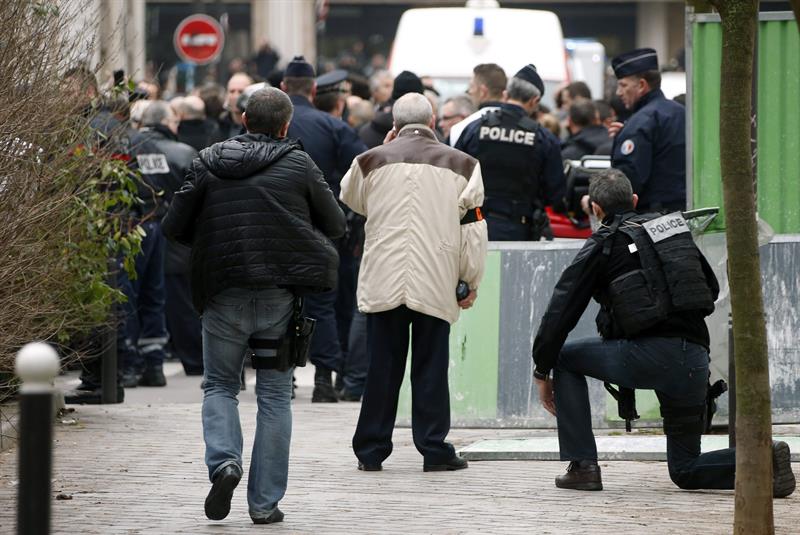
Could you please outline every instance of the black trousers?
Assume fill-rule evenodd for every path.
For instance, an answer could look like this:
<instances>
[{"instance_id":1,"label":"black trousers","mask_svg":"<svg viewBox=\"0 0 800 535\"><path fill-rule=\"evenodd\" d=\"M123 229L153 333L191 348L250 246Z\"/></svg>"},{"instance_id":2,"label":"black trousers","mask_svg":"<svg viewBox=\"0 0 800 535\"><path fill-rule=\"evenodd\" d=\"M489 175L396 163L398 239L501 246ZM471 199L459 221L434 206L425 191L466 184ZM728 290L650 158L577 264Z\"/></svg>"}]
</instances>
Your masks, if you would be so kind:
<instances>
[{"instance_id":1,"label":"black trousers","mask_svg":"<svg viewBox=\"0 0 800 535\"><path fill-rule=\"evenodd\" d=\"M586 376L592 377L625 387L655 390L661 405L676 409L704 405L709 374L709 356L705 348L678 338L645 337L632 340L604 340L592 338L569 342L563 346L554 373L554 386L561 460L597 460L597 450L592 430L591 415ZM701 454L701 433L667 435L667 461L670 477L677 486L684 489L733 489L735 477L735 450L729 448Z\"/></svg>"},{"instance_id":2,"label":"black trousers","mask_svg":"<svg viewBox=\"0 0 800 535\"><path fill-rule=\"evenodd\" d=\"M167 299L165 308L167 328L170 335L170 345L173 352L180 360L186 373L190 375L199 375L203 374L202 329L200 318L193 305L191 292L190 275L181 273L167 273L165 277L165 283Z\"/></svg>"},{"instance_id":3,"label":"black trousers","mask_svg":"<svg viewBox=\"0 0 800 535\"><path fill-rule=\"evenodd\" d=\"M358 422L353 439L353 449L359 460L366 464L382 463L392 452L392 437L396 416L399 392L404 375L409 345L409 326L411 330L412 433L415 445L427 464L440 464L455 456L454 446L444 441L450 429L450 413L448 379L450 325L446 321L411 310L404 305L385 312L367 314L367 343L370 363Z\"/></svg>"}]
</instances>

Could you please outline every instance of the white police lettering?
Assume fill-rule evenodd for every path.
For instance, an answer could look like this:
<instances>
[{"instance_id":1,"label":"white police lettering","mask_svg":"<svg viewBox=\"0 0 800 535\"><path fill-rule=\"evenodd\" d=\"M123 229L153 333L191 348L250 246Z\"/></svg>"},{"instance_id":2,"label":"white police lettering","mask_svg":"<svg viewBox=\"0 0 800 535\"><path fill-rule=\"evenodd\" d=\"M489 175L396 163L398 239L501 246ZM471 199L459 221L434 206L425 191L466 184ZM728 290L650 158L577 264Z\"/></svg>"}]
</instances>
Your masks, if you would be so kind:
<instances>
[{"instance_id":1,"label":"white police lettering","mask_svg":"<svg viewBox=\"0 0 800 535\"><path fill-rule=\"evenodd\" d=\"M535 133L523 130L510 129L494 126L495 127L483 126L479 129L479 139L483 140L488 139L494 141L499 141L516 144L521 144L531 146L535 145Z\"/></svg>"},{"instance_id":2,"label":"white police lettering","mask_svg":"<svg viewBox=\"0 0 800 535\"><path fill-rule=\"evenodd\" d=\"M141 154L137 156L137 162L140 169L143 174L167 174L170 172L167 160L164 154Z\"/></svg>"},{"instance_id":3,"label":"white police lettering","mask_svg":"<svg viewBox=\"0 0 800 535\"><path fill-rule=\"evenodd\" d=\"M650 238L655 243L679 234L691 232L684 218L680 212L676 212L651 220L642 225L647 231Z\"/></svg>"}]
</instances>

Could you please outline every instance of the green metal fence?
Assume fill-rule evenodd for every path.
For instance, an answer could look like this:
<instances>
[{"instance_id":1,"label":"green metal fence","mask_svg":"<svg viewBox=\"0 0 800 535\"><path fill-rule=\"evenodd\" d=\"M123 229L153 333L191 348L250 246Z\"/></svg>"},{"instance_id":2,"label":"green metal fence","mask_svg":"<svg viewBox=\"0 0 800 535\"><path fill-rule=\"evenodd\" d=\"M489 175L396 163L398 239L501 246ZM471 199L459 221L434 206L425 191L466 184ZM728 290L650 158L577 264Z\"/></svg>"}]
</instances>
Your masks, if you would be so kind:
<instances>
[{"instance_id":1,"label":"green metal fence","mask_svg":"<svg viewBox=\"0 0 800 535\"><path fill-rule=\"evenodd\" d=\"M761 13L759 23L756 96L757 184L759 215L779 234L800 233L800 36L792 14L788 13ZM722 33L718 15L691 15L690 52L690 150L692 207L723 206L720 166L719 125L720 73ZM724 228L724 213L715 222L717 231Z\"/></svg>"}]
</instances>

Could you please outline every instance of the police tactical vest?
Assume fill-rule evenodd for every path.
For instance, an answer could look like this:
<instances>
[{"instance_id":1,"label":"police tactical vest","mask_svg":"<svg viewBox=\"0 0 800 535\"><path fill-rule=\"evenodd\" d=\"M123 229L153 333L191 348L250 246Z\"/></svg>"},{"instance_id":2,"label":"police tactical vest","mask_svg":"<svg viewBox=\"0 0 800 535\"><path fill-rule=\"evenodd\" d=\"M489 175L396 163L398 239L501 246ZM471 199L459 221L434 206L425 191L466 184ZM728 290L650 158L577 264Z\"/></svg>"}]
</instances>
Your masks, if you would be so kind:
<instances>
[{"instance_id":1,"label":"police tactical vest","mask_svg":"<svg viewBox=\"0 0 800 535\"><path fill-rule=\"evenodd\" d=\"M694 242L686 222L679 211L665 216L637 215L619 222L617 230L629 236L633 242L629 247L631 254L637 253L642 267L619 276L611 281L601 301L606 312L612 315L614 333L629 338L665 320L670 314L689 310L700 311L707 315L714 311L714 299L701 263L701 253Z\"/></svg>"},{"instance_id":2,"label":"police tactical vest","mask_svg":"<svg viewBox=\"0 0 800 535\"><path fill-rule=\"evenodd\" d=\"M486 113L480 120L478 152L475 156L480 161L486 197L517 201L539 198L539 174L542 162L541 150L537 133L538 123L525 115L520 116L503 109Z\"/></svg>"}]
</instances>

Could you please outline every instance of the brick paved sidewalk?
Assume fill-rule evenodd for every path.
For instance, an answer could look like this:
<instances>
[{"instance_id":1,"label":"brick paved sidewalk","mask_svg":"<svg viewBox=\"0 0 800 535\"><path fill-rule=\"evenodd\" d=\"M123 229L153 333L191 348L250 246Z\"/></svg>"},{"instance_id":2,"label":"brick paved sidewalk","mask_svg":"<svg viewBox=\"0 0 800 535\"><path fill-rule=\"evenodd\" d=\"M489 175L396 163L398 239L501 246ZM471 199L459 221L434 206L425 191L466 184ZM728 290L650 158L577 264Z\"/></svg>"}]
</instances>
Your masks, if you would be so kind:
<instances>
[{"instance_id":1,"label":"brick paved sidewalk","mask_svg":"<svg viewBox=\"0 0 800 535\"><path fill-rule=\"evenodd\" d=\"M474 461L468 470L451 473L422 473L422 458L414 451L409 429L398 429L395 435L395 451L380 473L359 472L349 444L357 416L358 404L310 405L310 387L300 388L295 409L289 489L280 507L287 515L283 525L252 526L247 511L244 479L237 490L230 515L222 522L210 522L203 515L203 502L209 486L204 465L199 403L178 404L134 403L111 406L83 406L70 416L76 423L57 425L53 493L71 496L70 500L53 500L53 532L68 534L177 533L208 534L265 532L276 533L581 533L714 534L731 533L734 497L731 491L691 492L679 490L670 482L664 462L602 462L605 491L592 494L555 489L552 479L562 471L565 463L541 461ZM0 526L0 533L14 533L16 490L16 450L0 453ZM775 502L777 534L797 533L800 522L800 498L797 494ZM460 448L480 438L526 436L536 434L528 430L453 430L450 439ZM249 395L240 403L245 437L246 468L255 424L256 406Z\"/></svg>"}]
</instances>

